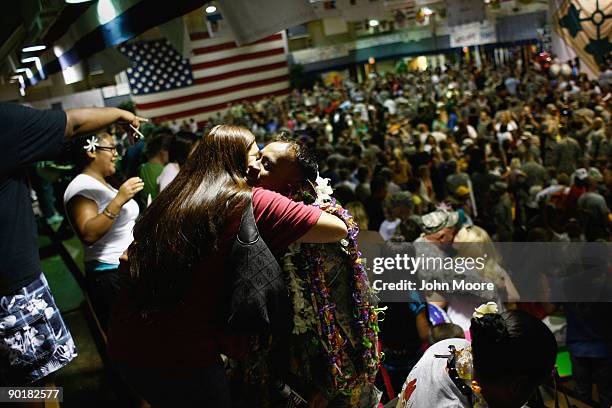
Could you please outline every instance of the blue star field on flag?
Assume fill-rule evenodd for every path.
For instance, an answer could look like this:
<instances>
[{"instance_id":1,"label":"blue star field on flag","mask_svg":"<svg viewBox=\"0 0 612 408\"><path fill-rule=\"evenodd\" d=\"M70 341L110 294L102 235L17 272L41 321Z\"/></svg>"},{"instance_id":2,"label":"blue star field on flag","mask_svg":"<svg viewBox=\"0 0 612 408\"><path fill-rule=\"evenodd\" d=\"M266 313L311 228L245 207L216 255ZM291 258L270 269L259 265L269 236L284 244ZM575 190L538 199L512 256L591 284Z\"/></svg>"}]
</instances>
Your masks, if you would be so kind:
<instances>
[{"instance_id":1,"label":"blue star field on flag","mask_svg":"<svg viewBox=\"0 0 612 408\"><path fill-rule=\"evenodd\" d=\"M171 90L191 86L194 80L189 59L184 59L180 53L176 51L168 41L160 39L152 41L128 43L120 46L119 50L132 61L132 66L127 69L128 80L133 94L142 95Z\"/></svg>"}]
</instances>

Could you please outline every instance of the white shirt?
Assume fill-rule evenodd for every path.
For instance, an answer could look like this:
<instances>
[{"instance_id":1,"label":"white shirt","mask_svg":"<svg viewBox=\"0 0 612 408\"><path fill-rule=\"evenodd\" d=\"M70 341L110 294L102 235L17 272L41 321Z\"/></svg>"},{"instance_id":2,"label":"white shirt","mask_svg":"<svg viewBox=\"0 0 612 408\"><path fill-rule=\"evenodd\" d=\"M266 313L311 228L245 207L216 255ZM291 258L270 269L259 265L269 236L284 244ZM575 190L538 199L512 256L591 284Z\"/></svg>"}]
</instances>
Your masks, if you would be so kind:
<instances>
[{"instance_id":1,"label":"white shirt","mask_svg":"<svg viewBox=\"0 0 612 408\"><path fill-rule=\"evenodd\" d=\"M569 192L569 187L563 186L565 185L556 184L548 187L544 189L537 193L535 199L536 203L538 203L543 200L547 200L554 194L562 190L565 195Z\"/></svg>"},{"instance_id":2,"label":"white shirt","mask_svg":"<svg viewBox=\"0 0 612 408\"><path fill-rule=\"evenodd\" d=\"M167 163L160 174L157 179L158 191L160 192L167 187L167 185L171 183L178 174L179 172L179 166L175 163Z\"/></svg>"},{"instance_id":3,"label":"white shirt","mask_svg":"<svg viewBox=\"0 0 612 408\"><path fill-rule=\"evenodd\" d=\"M434 357L437 355L449 355L449 345L453 345L459 350L470 346L469 342L463 339L454 338L441 341L431 345L410 372L398 396L397 408L429 408L433 407L456 408L468 406L467 398L461 394L460 390L452 381L446 370L447 358Z\"/></svg>"},{"instance_id":4,"label":"white shirt","mask_svg":"<svg viewBox=\"0 0 612 408\"><path fill-rule=\"evenodd\" d=\"M386 99L383 104L388 110L391 115L395 115L397 111L396 104L396 102L392 99Z\"/></svg>"},{"instance_id":5,"label":"white shirt","mask_svg":"<svg viewBox=\"0 0 612 408\"><path fill-rule=\"evenodd\" d=\"M395 233L395 232L401 221L399 218L397 218L391 221L387 220L382 221L379 231L379 232L385 241L387 241L391 239Z\"/></svg>"},{"instance_id":6,"label":"white shirt","mask_svg":"<svg viewBox=\"0 0 612 408\"><path fill-rule=\"evenodd\" d=\"M103 263L114 264L119 264L119 258L133 241L133 228L139 213L139 207L135 200L130 199L122 208L117 219L114 222L109 231L91 246L84 245L84 261L96 260ZM64 206L74 197L78 195L94 201L98 208L98 213L102 213L105 208L116 196L119 191L105 184L86 174L79 174L68 186L64 194Z\"/></svg>"},{"instance_id":7,"label":"white shirt","mask_svg":"<svg viewBox=\"0 0 612 408\"><path fill-rule=\"evenodd\" d=\"M354 105L354 110L359 113L362 120L367 122L369 121L368 110L365 104L363 103L358 103Z\"/></svg>"},{"instance_id":8,"label":"white shirt","mask_svg":"<svg viewBox=\"0 0 612 408\"><path fill-rule=\"evenodd\" d=\"M518 128L517 124L513 121L510 121L506 126L506 131L504 132L501 131L501 123L497 123L495 126L495 129L497 133L497 137L500 144L501 143L507 140L511 142L513 141L513 137L511 132L516 131Z\"/></svg>"}]
</instances>

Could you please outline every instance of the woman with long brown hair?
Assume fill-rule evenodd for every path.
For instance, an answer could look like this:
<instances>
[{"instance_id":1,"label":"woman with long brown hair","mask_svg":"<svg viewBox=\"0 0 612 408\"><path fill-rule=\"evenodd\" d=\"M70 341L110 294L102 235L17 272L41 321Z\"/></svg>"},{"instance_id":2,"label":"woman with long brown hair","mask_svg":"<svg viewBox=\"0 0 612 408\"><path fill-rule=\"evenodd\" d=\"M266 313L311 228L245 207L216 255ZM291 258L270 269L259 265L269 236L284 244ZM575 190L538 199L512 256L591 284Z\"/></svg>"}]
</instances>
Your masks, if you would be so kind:
<instances>
[{"instance_id":1,"label":"woman with long brown hair","mask_svg":"<svg viewBox=\"0 0 612 408\"><path fill-rule=\"evenodd\" d=\"M231 406L228 382L220 358L221 353L238 357L246 350L237 346L243 339L223 333L231 248L237 233L243 209L252 201L254 217L261 236L275 255L280 255L292 242L334 242L346 237L347 229L342 221L313 207L294 202L276 193L259 188L250 189L246 177L248 164L256 159L258 151L253 135L245 128L221 125L214 128L205 136L173 182L152 202L136 225L134 232L135 241L129 251L131 279L122 294L109 334L109 354L126 379L153 406L176 406L199 399L211 406Z\"/></svg>"}]
</instances>

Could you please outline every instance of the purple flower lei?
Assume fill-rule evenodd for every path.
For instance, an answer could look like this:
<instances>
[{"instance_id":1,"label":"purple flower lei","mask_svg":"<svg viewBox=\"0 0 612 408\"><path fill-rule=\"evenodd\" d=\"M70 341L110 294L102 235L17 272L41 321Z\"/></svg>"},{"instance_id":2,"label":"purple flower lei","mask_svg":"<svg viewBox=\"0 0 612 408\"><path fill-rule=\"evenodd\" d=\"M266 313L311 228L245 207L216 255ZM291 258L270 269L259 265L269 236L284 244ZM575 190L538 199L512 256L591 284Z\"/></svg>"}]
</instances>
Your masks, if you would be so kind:
<instances>
[{"instance_id":1,"label":"purple flower lei","mask_svg":"<svg viewBox=\"0 0 612 408\"><path fill-rule=\"evenodd\" d=\"M325 279L324 262L321 252L311 247L303 247L302 252L311 268L308 274L311 288L311 299L320 323L318 327L323 346L328 358L328 364L335 388L341 392L350 394L361 384L366 382L373 383L378 370L381 358L378 346L378 335L379 329L376 309L369 301L369 288L367 276L361 257L361 253L358 249L357 236L359 229L350 213L344 209L333 198L330 203L314 204L322 210L338 217L346 224L348 231L347 239L343 240L342 244L349 257L353 271L352 278L354 309L354 325L361 338L361 366L356 373L343 361L349 353L343 351L348 340L342 338L336 322L335 310L337 305L332 301Z\"/></svg>"}]
</instances>

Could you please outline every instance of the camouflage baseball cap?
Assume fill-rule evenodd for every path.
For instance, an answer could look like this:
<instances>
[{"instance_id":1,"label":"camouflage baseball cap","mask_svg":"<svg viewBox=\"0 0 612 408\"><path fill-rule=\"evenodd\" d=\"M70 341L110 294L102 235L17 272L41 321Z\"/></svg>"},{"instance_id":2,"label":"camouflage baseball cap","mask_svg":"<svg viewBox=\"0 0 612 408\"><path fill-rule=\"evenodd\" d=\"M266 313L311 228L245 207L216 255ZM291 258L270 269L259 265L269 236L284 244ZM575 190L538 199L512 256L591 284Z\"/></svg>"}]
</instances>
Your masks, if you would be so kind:
<instances>
[{"instance_id":1,"label":"camouflage baseball cap","mask_svg":"<svg viewBox=\"0 0 612 408\"><path fill-rule=\"evenodd\" d=\"M594 180L599 182L603 181L603 176L599 169L595 167L590 167L588 170L588 177Z\"/></svg>"},{"instance_id":2,"label":"camouflage baseball cap","mask_svg":"<svg viewBox=\"0 0 612 408\"><path fill-rule=\"evenodd\" d=\"M426 235L435 233L445 228L456 226L458 223L459 217L456 211L437 210L430 213L424 215L420 217L420 221L419 223L422 230Z\"/></svg>"}]
</instances>

